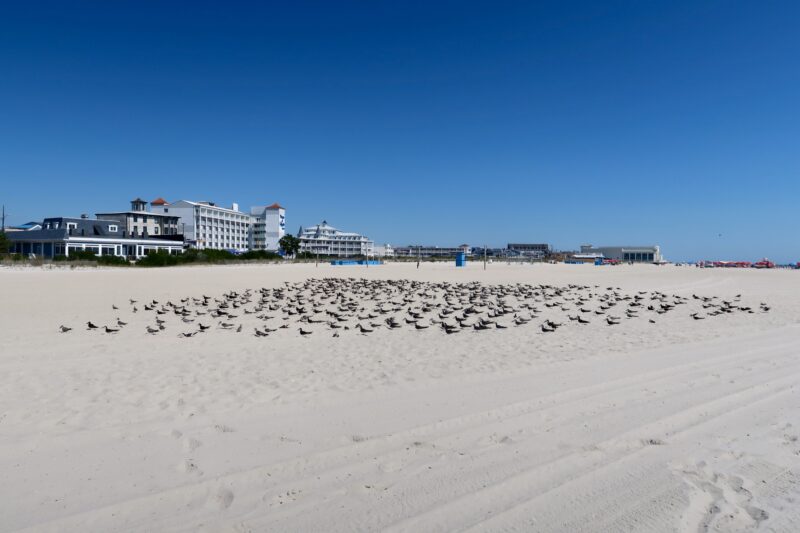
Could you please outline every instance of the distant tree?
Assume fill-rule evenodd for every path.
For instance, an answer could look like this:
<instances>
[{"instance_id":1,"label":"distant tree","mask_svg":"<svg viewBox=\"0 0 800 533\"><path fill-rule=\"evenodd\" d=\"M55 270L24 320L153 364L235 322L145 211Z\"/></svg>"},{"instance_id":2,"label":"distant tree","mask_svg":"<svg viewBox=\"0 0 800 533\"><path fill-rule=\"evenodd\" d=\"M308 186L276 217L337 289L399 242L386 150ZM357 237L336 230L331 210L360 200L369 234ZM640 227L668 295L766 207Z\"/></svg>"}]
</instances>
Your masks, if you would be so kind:
<instances>
[{"instance_id":1,"label":"distant tree","mask_svg":"<svg viewBox=\"0 0 800 533\"><path fill-rule=\"evenodd\" d=\"M5 233L5 232L0 231L0 254L4 254L8 253L11 244Z\"/></svg>"},{"instance_id":2,"label":"distant tree","mask_svg":"<svg viewBox=\"0 0 800 533\"><path fill-rule=\"evenodd\" d=\"M292 235L284 235L279 241L279 245L284 254L291 256L296 255L300 248L300 239Z\"/></svg>"}]
</instances>

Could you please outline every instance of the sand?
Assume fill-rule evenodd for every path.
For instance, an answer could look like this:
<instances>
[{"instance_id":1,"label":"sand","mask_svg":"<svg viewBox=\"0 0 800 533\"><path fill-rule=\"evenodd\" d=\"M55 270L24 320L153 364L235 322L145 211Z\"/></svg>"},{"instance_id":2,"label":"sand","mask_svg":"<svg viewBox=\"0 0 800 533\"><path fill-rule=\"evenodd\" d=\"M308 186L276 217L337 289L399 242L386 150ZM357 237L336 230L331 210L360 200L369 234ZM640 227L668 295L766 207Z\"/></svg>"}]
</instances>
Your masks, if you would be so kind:
<instances>
[{"instance_id":1,"label":"sand","mask_svg":"<svg viewBox=\"0 0 800 533\"><path fill-rule=\"evenodd\" d=\"M0 269L0 531L650 531L797 531L800 526L800 276L797 271L709 270L670 266L507 265L467 266L407 264L365 268L301 265L192 267L163 269ZM619 326L566 324L553 333L543 333L537 324L448 336L438 329L380 329L366 336L349 331L334 339L325 329L303 338L293 327L260 339L248 331L214 329L191 338L179 338L180 324L153 336L144 332L152 317L132 312L128 299L162 301L267 287L328 276L486 283L585 284L631 292L658 290L691 298L692 294L732 299L738 294L758 311L695 320L682 308L650 321L625 319ZM112 325L117 317L129 323L116 335L84 330L86 320ZM76 328L59 334L60 324Z\"/></svg>"}]
</instances>

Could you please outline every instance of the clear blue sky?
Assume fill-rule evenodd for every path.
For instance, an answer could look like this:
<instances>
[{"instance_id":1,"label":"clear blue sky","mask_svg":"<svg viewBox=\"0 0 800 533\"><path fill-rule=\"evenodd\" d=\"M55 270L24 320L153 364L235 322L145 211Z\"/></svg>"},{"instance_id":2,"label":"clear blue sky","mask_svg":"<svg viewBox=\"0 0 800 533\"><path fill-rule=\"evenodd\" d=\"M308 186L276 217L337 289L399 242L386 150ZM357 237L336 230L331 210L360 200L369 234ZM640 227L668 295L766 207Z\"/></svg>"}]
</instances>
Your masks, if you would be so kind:
<instances>
[{"instance_id":1,"label":"clear blue sky","mask_svg":"<svg viewBox=\"0 0 800 533\"><path fill-rule=\"evenodd\" d=\"M313 2L5 2L0 9L0 194L12 224L45 217L126 208L131 197L209 200L248 207L277 201L286 206L289 231L327 219L332 225L366 234L378 242L488 245L503 246L508 242L548 242L564 250L582 244L660 244L670 260L723 258L800 260L800 234L797 223L800 192L800 2L694 1L649 2Z\"/></svg>"}]
</instances>

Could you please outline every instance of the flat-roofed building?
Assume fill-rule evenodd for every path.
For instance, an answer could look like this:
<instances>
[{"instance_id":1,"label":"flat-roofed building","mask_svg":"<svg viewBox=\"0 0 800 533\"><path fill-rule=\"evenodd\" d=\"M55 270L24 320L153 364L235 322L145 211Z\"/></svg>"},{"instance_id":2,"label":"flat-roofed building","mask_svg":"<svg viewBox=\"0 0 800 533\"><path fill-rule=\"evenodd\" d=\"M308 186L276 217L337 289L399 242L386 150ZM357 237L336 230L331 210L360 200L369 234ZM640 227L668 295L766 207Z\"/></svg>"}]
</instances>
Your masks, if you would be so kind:
<instances>
[{"instance_id":1,"label":"flat-roofed building","mask_svg":"<svg viewBox=\"0 0 800 533\"><path fill-rule=\"evenodd\" d=\"M552 253L551 245L544 243L509 243L507 246L507 251L510 256L531 258L536 259L543 259Z\"/></svg>"},{"instance_id":2,"label":"flat-roofed building","mask_svg":"<svg viewBox=\"0 0 800 533\"><path fill-rule=\"evenodd\" d=\"M472 249L468 244L463 244L456 247L422 246L414 246L412 245L394 248L395 257L455 257L458 253L463 253L468 256L472 256Z\"/></svg>"},{"instance_id":3,"label":"flat-roofed building","mask_svg":"<svg viewBox=\"0 0 800 533\"><path fill-rule=\"evenodd\" d=\"M252 207L250 213L252 220L252 225L249 236L249 248L252 250L258 250L277 251L279 248L279 241L285 234L286 221L285 214L285 209L277 203L267 206L262 206Z\"/></svg>"},{"instance_id":4,"label":"flat-roofed building","mask_svg":"<svg viewBox=\"0 0 800 533\"><path fill-rule=\"evenodd\" d=\"M300 252L306 252L323 256L353 257L358 256L374 256L374 243L366 237L357 233L345 232L329 225L325 220L321 224L300 229L297 236L300 241Z\"/></svg>"},{"instance_id":5,"label":"flat-roofed building","mask_svg":"<svg viewBox=\"0 0 800 533\"><path fill-rule=\"evenodd\" d=\"M240 212L237 204L233 204L231 208L225 208L218 206L213 202L180 200L172 203L151 202L151 210L155 213L167 214L178 217L179 230L184 236L186 241L190 246L200 249L211 249L228 250L236 252L243 252L248 249L252 224L252 218L250 214Z\"/></svg>"},{"instance_id":6,"label":"flat-roofed building","mask_svg":"<svg viewBox=\"0 0 800 533\"><path fill-rule=\"evenodd\" d=\"M598 247L588 244L581 246L581 254L601 254L604 258L623 262L646 263L658 263L662 261L662 257L659 245L631 246L600 246Z\"/></svg>"},{"instance_id":7,"label":"flat-roofed building","mask_svg":"<svg viewBox=\"0 0 800 533\"><path fill-rule=\"evenodd\" d=\"M375 257L394 257L394 249L391 244L386 243L381 245L373 245L373 252Z\"/></svg>"}]
</instances>

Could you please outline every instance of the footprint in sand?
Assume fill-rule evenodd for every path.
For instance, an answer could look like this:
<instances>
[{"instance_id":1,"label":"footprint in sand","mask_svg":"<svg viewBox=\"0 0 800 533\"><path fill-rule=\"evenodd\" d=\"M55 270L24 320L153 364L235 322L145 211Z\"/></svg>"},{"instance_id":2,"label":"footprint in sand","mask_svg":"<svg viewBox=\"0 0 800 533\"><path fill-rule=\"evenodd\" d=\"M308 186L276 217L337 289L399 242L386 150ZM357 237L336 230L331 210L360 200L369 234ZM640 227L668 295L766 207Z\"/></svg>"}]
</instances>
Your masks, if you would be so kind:
<instances>
[{"instance_id":1,"label":"footprint in sand","mask_svg":"<svg viewBox=\"0 0 800 533\"><path fill-rule=\"evenodd\" d=\"M196 439L192 438L186 438L183 442L183 449L188 452L192 452L201 446L202 442Z\"/></svg>"},{"instance_id":2,"label":"footprint in sand","mask_svg":"<svg viewBox=\"0 0 800 533\"><path fill-rule=\"evenodd\" d=\"M178 466L178 471L183 473L190 474L202 475L202 471L200 471L198 465L191 459L184 459Z\"/></svg>"},{"instance_id":3,"label":"footprint in sand","mask_svg":"<svg viewBox=\"0 0 800 533\"><path fill-rule=\"evenodd\" d=\"M698 525L698 531L728 531L759 527L761 523L769 518L769 514L764 510L752 504L753 496L751 492L744 487L745 480L739 476L727 475L713 471L706 462L701 461L693 467L681 469L684 479L708 498L710 497L711 503L706 506L706 510Z\"/></svg>"},{"instance_id":4,"label":"footprint in sand","mask_svg":"<svg viewBox=\"0 0 800 533\"><path fill-rule=\"evenodd\" d=\"M217 492L214 497L214 501L217 507L221 510L226 509L230 507L234 499L234 494L231 490L224 488L220 488Z\"/></svg>"}]
</instances>

